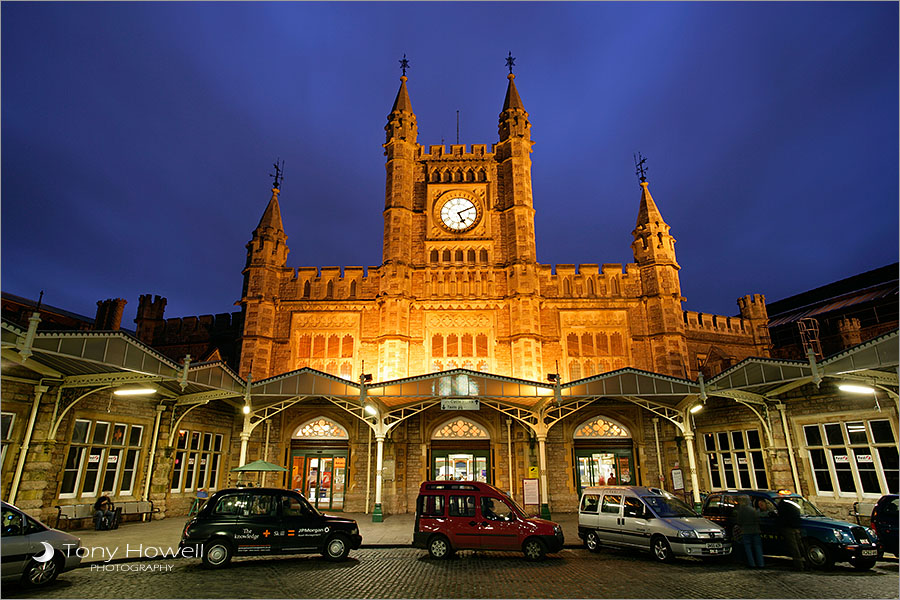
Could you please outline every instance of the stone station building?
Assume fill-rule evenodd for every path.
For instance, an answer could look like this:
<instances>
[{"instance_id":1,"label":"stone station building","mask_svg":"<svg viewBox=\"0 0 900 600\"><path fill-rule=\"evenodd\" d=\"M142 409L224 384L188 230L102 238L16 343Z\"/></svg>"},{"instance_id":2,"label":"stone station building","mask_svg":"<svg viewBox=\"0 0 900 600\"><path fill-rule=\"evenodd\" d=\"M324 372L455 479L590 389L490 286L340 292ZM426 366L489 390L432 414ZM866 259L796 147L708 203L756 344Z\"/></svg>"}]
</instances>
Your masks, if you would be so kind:
<instances>
[{"instance_id":1,"label":"stone station building","mask_svg":"<svg viewBox=\"0 0 900 600\"><path fill-rule=\"evenodd\" d=\"M537 262L531 182L531 123L510 73L494 145L421 146L404 75L385 128L386 181L383 258L377 267L289 267L278 182L247 247L240 314L165 320L165 299L141 296L134 336L119 329L124 300L102 305L93 323L76 327L61 317L48 329L37 306L25 323L5 309L2 327L3 497L52 522L57 505L90 503L103 492L117 500L152 499L160 517L185 515L198 492L235 484L234 467L260 458L286 467L286 474L267 474L265 483L299 489L324 510L371 511L374 516L412 511L420 482L432 478L481 479L544 512L575 510L582 486L616 482L666 487L697 502L701 490L748 487L797 489L834 515L845 515L850 504L897 491L897 316L891 331L826 358L813 353L801 360L771 359L766 306L761 293L740 297L738 316L709 315L684 310L673 237L644 180L637 195L632 264L545 265ZM851 380L875 392L854 396L835 387ZM137 384L155 389L151 395L116 395ZM523 492L531 479L538 480L538 501Z\"/></svg>"}]
</instances>

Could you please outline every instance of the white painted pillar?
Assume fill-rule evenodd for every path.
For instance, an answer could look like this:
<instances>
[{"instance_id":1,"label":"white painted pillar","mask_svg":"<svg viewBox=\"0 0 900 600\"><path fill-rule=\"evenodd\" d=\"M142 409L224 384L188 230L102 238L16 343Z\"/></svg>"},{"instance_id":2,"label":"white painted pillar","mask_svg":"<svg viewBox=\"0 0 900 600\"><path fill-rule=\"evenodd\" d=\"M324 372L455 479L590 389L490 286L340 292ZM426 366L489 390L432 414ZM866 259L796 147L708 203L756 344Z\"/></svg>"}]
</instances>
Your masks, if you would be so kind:
<instances>
[{"instance_id":1,"label":"white painted pillar","mask_svg":"<svg viewBox=\"0 0 900 600\"><path fill-rule=\"evenodd\" d=\"M382 504L383 468L383 457L385 433L376 433L376 466L375 507L373 513L373 522L383 522Z\"/></svg>"},{"instance_id":2,"label":"white painted pillar","mask_svg":"<svg viewBox=\"0 0 900 600\"><path fill-rule=\"evenodd\" d=\"M541 518L550 519L549 502L549 487L547 477L546 438L546 434L539 434L537 437L539 444L539 458L540 472L541 494Z\"/></svg>"},{"instance_id":3,"label":"white painted pillar","mask_svg":"<svg viewBox=\"0 0 900 600\"><path fill-rule=\"evenodd\" d=\"M701 501L697 471L694 441L694 434L692 430L685 430L684 437L687 445L689 464L689 468L692 490L693 499L694 503L700 503Z\"/></svg>"},{"instance_id":4,"label":"white painted pillar","mask_svg":"<svg viewBox=\"0 0 900 600\"><path fill-rule=\"evenodd\" d=\"M165 406L161 403L156 406L157 413L155 418L154 431L147 466L147 470L142 499L146 501L149 500L149 494L154 467L155 457L162 414L165 410Z\"/></svg>"},{"instance_id":5,"label":"white painted pillar","mask_svg":"<svg viewBox=\"0 0 900 600\"><path fill-rule=\"evenodd\" d=\"M658 427L659 417L653 417L652 420L654 432L656 450L658 469L658 482L661 489L665 488L666 478L663 469L663 464L659 439Z\"/></svg>"},{"instance_id":6,"label":"white painted pillar","mask_svg":"<svg viewBox=\"0 0 900 600\"><path fill-rule=\"evenodd\" d=\"M786 415L786 408L784 404L780 403L775 407L779 410L786 443L789 460L791 467L794 484L794 492L798 494L802 494L801 490L797 466L796 464L791 436Z\"/></svg>"},{"instance_id":7,"label":"white painted pillar","mask_svg":"<svg viewBox=\"0 0 900 600\"><path fill-rule=\"evenodd\" d=\"M9 504L15 504L17 494L29 448L39 407L40 400L42 396L49 388L39 384L34 387L34 399L22 445L21 445L14 475L11 485L9 495ZM38 313L34 313L33 318Z\"/></svg>"},{"instance_id":8,"label":"white painted pillar","mask_svg":"<svg viewBox=\"0 0 900 600\"><path fill-rule=\"evenodd\" d=\"M243 424L243 428L240 434L241 443L240 447L239 466L244 466L246 462L249 438L250 438L252 432L249 413L248 415L244 415Z\"/></svg>"}]
</instances>

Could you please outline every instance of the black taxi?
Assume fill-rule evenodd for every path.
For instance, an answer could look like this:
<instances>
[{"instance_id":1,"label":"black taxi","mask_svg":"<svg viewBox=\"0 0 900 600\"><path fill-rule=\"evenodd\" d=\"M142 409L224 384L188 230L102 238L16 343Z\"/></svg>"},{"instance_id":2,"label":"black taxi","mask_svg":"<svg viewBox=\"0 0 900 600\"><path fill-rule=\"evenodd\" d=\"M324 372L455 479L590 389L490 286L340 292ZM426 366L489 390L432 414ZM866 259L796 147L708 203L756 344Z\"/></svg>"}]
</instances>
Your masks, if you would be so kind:
<instances>
[{"instance_id":1,"label":"black taxi","mask_svg":"<svg viewBox=\"0 0 900 600\"><path fill-rule=\"evenodd\" d=\"M210 497L198 514L185 525L179 547L181 557L201 557L205 566L213 568L225 566L235 556L305 553L320 553L329 560L338 561L346 559L350 550L360 548L362 538L355 520L325 515L312 506L301 494L289 490L265 488L223 489Z\"/></svg>"}]
</instances>

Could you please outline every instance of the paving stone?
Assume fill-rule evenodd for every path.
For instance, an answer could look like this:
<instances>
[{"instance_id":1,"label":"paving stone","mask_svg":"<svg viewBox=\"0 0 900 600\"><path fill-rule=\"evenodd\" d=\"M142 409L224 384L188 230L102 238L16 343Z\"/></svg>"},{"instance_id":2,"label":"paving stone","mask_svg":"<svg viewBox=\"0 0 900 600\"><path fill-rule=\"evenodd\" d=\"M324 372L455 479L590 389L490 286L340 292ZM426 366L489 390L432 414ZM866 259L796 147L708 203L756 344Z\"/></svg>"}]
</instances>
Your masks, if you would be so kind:
<instances>
[{"instance_id":1,"label":"paving stone","mask_svg":"<svg viewBox=\"0 0 900 600\"><path fill-rule=\"evenodd\" d=\"M521 553L463 551L447 561L432 560L424 550L408 548L365 548L352 552L348 561L334 564L317 555L237 559L225 570L205 570L196 559L155 560L109 565L103 570L87 566L63 574L53 586L43 590L30 590L18 584L5 584L2 591L5 598L432 598L897 598L899 581L897 560L881 561L873 570L861 573L841 564L830 572L793 572L788 560L772 559L765 570L749 570L734 561L704 562L698 559L680 559L671 564L656 563L648 554L621 550L604 550L596 555L581 549L566 549L538 563L526 562Z\"/></svg>"}]
</instances>

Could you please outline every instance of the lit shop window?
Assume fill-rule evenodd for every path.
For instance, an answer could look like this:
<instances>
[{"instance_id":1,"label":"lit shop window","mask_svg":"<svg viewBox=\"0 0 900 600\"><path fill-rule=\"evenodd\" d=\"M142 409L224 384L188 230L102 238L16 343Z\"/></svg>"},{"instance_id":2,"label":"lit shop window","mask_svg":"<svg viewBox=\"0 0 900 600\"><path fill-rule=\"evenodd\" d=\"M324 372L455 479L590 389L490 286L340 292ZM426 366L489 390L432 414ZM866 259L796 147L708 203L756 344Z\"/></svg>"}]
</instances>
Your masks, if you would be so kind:
<instances>
[{"instance_id":1,"label":"lit shop window","mask_svg":"<svg viewBox=\"0 0 900 600\"><path fill-rule=\"evenodd\" d=\"M711 488L715 490L740 488L763 489L769 487L759 432L754 429L703 433L706 461Z\"/></svg>"},{"instance_id":2,"label":"lit shop window","mask_svg":"<svg viewBox=\"0 0 900 600\"><path fill-rule=\"evenodd\" d=\"M807 425L803 427L808 458L818 493L854 496L859 492L866 495L898 494L898 451L895 434L890 419L873 420L843 421L831 423Z\"/></svg>"},{"instance_id":3,"label":"lit shop window","mask_svg":"<svg viewBox=\"0 0 900 600\"><path fill-rule=\"evenodd\" d=\"M218 478L222 462L223 440L223 435L205 432L180 429L177 436L175 457L173 466L171 492L188 492L198 489L213 490L217 488Z\"/></svg>"},{"instance_id":4,"label":"lit shop window","mask_svg":"<svg viewBox=\"0 0 900 600\"><path fill-rule=\"evenodd\" d=\"M59 498L94 497L100 494L127 496L133 494L137 470L140 458L144 427L140 425L80 419L76 419L66 456Z\"/></svg>"}]
</instances>

